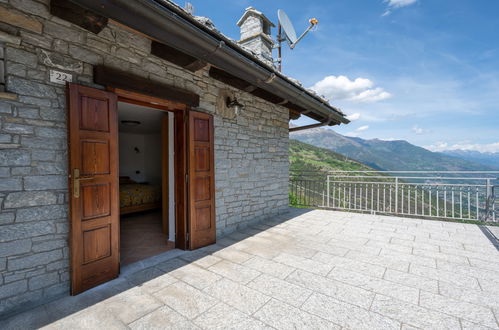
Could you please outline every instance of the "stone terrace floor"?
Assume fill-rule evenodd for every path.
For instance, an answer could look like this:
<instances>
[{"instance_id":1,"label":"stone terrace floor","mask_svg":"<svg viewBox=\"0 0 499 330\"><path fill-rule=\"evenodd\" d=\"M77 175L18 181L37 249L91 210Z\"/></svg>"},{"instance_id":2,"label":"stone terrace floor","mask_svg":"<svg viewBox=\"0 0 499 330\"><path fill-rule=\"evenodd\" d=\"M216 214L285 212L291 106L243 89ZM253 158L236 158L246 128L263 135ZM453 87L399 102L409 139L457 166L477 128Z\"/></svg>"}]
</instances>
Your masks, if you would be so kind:
<instances>
[{"instance_id":1,"label":"stone terrace floor","mask_svg":"<svg viewBox=\"0 0 499 330\"><path fill-rule=\"evenodd\" d=\"M316 210L312 211L293 209L289 215L256 225L219 240L217 244L194 252L174 251L126 267L118 279L75 297L66 297L8 319L0 327L22 329L44 326L51 329L173 328L177 329L216 328L249 329L273 328L284 329L408 329L419 328L478 329L499 328L499 252L488 237L493 238L490 232L476 225Z\"/></svg>"}]
</instances>

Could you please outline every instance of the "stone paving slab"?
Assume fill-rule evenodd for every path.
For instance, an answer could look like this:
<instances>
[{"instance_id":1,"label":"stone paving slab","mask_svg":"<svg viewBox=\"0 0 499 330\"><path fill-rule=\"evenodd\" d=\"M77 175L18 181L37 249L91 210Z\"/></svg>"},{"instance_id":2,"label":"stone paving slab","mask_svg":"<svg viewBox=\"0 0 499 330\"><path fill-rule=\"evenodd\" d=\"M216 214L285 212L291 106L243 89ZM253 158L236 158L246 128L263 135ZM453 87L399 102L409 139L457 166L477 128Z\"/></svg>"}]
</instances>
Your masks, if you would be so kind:
<instances>
[{"instance_id":1,"label":"stone paving slab","mask_svg":"<svg viewBox=\"0 0 499 330\"><path fill-rule=\"evenodd\" d=\"M219 240L217 244L194 251L173 251L124 267L120 278L73 297L66 297L0 322L1 329L180 329L472 329L499 329L499 251L490 235L476 225L318 210L291 209L288 216L277 217L233 233ZM498 233L495 226L488 233Z\"/></svg>"}]
</instances>

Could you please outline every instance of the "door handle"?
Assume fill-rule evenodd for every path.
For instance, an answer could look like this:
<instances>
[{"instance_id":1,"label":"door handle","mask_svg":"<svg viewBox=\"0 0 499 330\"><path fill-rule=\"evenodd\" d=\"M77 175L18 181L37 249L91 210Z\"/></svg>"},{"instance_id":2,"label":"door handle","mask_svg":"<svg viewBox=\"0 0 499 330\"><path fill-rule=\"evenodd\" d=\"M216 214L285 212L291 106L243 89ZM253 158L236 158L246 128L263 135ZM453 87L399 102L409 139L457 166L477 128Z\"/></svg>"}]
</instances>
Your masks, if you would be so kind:
<instances>
[{"instance_id":1,"label":"door handle","mask_svg":"<svg viewBox=\"0 0 499 330\"><path fill-rule=\"evenodd\" d=\"M75 168L73 172L73 197L75 198L79 198L80 196L80 181L91 180L95 179L93 178L95 177L80 177L80 173L79 169Z\"/></svg>"}]
</instances>

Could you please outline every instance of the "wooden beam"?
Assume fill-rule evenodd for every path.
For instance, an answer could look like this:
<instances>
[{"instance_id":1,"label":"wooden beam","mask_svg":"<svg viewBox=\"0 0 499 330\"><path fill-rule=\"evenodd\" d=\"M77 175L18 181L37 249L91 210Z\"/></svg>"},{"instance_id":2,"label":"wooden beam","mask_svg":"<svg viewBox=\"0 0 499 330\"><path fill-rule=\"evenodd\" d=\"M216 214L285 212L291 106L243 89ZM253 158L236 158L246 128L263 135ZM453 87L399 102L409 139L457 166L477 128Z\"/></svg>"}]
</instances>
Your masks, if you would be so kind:
<instances>
[{"instance_id":1,"label":"wooden beam","mask_svg":"<svg viewBox=\"0 0 499 330\"><path fill-rule=\"evenodd\" d=\"M272 103L276 104L280 103L284 101L284 99L278 96L263 89L259 88L258 88L251 92L251 94L261 98Z\"/></svg>"},{"instance_id":2,"label":"wooden beam","mask_svg":"<svg viewBox=\"0 0 499 330\"><path fill-rule=\"evenodd\" d=\"M290 120L295 120L299 118L300 118L301 114L300 113L290 109L288 109L289 111L289 116Z\"/></svg>"},{"instance_id":3,"label":"wooden beam","mask_svg":"<svg viewBox=\"0 0 499 330\"><path fill-rule=\"evenodd\" d=\"M122 101L143 106L151 107L163 110L169 110L173 111L178 110L184 110L188 107L185 104L173 101L155 97L134 92L122 89L121 88L107 87L107 90L115 93L118 97L119 101Z\"/></svg>"},{"instance_id":4,"label":"wooden beam","mask_svg":"<svg viewBox=\"0 0 499 330\"><path fill-rule=\"evenodd\" d=\"M314 124L298 127L289 128L289 132L293 132L302 130L314 128L323 126L327 125L327 122L323 122L325 123L320 123Z\"/></svg>"},{"instance_id":5,"label":"wooden beam","mask_svg":"<svg viewBox=\"0 0 499 330\"><path fill-rule=\"evenodd\" d=\"M151 96L161 99L171 100L172 101L195 107L199 106L199 95L190 91L167 85L145 78L133 75L127 72L121 71L100 65L94 67L94 83L108 87L126 90L128 91Z\"/></svg>"},{"instance_id":6,"label":"wooden beam","mask_svg":"<svg viewBox=\"0 0 499 330\"><path fill-rule=\"evenodd\" d=\"M96 34L98 34L108 23L108 18L97 14L78 5L70 1L66 0L50 0L50 13L55 16L72 23L85 29Z\"/></svg>"},{"instance_id":7,"label":"wooden beam","mask_svg":"<svg viewBox=\"0 0 499 330\"><path fill-rule=\"evenodd\" d=\"M247 88L252 87L252 84L244 80L230 74L225 71L224 71L213 66L212 66L209 71L209 75L213 78L222 82L226 84L242 90L244 90Z\"/></svg>"},{"instance_id":8,"label":"wooden beam","mask_svg":"<svg viewBox=\"0 0 499 330\"><path fill-rule=\"evenodd\" d=\"M197 71L205 67L207 63L174 48L162 43L155 41L151 42L151 54L165 60L182 67L193 72Z\"/></svg>"},{"instance_id":9,"label":"wooden beam","mask_svg":"<svg viewBox=\"0 0 499 330\"><path fill-rule=\"evenodd\" d=\"M157 40L148 35L147 35L128 26L112 19L109 19L109 24L112 24L117 26L132 33L142 37L150 40L157 41Z\"/></svg>"},{"instance_id":10,"label":"wooden beam","mask_svg":"<svg viewBox=\"0 0 499 330\"><path fill-rule=\"evenodd\" d=\"M246 92L250 93L254 91L259 87L251 85L243 89Z\"/></svg>"},{"instance_id":11,"label":"wooden beam","mask_svg":"<svg viewBox=\"0 0 499 330\"><path fill-rule=\"evenodd\" d=\"M195 72L200 70L208 66L208 63L201 60L196 60L196 61L184 67L186 69L192 72Z\"/></svg>"}]
</instances>

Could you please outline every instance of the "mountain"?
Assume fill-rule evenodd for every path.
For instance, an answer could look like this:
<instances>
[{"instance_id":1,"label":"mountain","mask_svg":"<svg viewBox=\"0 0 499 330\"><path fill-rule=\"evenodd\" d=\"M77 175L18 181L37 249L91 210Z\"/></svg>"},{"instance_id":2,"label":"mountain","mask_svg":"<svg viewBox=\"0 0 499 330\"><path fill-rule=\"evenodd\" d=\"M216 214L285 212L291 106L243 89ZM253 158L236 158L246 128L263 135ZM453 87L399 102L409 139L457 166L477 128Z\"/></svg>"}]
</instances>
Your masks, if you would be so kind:
<instances>
[{"instance_id":1,"label":"mountain","mask_svg":"<svg viewBox=\"0 0 499 330\"><path fill-rule=\"evenodd\" d=\"M373 169L356 161L327 149L317 147L291 139L289 143L289 152L290 172L294 175L300 175L308 173L316 173L318 174L325 173L336 170L364 171Z\"/></svg>"},{"instance_id":2,"label":"mountain","mask_svg":"<svg viewBox=\"0 0 499 330\"><path fill-rule=\"evenodd\" d=\"M449 150L441 152L442 153L451 156L460 158L479 163L486 166L490 166L494 167L499 168L499 153L482 152L466 150Z\"/></svg>"},{"instance_id":3,"label":"mountain","mask_svg":"<svg viewBox=\"0 0 499 330\"><path fill-rule=\"evenodd\" d=\"M367 140L361 138L344 136L330 129L320 128L316 128L308 130L298 131L290 134L290 138L322 148L328 149L364 164L378 170L427 170L434 171L479 170L498 170L499 166L496 167L469 160L459 158L441 153L432 152L426 149L411 144L404 140L386 141L377 139Z\"/></svg>"}]
</instances>

